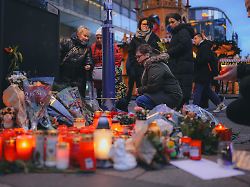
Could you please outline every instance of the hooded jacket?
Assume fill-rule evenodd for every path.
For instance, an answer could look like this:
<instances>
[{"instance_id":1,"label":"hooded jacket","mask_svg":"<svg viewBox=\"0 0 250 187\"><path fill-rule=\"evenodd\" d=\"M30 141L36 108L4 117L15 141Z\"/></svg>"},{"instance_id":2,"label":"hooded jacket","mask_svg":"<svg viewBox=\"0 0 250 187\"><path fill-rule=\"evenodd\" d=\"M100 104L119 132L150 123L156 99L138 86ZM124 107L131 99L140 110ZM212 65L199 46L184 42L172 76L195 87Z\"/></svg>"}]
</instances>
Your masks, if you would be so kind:
<instances>
[{"instance_id":1,"label":"hooded jacket","mask_svg":"<svg viewBox=\"0 0 250 187\"><path fill-rule=\"evenodd\" d=\"M172 73L166 63L165 63L169 57L163 54L159 54L161 55L154 56L150 58L146 61L144 63L145 68L142 77L142 86L138 89L138 93L141 94L146 95L151 98L156 105L162 104L166 104L171 108L178 107L182 99L182 91L178 82L178 81Z\"/></svg>"}]
</instances>

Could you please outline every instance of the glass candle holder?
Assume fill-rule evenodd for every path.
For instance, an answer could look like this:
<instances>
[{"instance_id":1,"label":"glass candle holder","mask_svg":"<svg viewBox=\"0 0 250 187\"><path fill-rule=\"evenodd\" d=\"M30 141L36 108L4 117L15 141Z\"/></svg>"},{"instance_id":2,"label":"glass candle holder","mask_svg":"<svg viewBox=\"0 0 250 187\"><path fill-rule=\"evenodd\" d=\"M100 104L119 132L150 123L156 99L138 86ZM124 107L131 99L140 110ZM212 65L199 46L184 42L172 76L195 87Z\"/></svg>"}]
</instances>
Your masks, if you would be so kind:
<instances>
[{"instance_id":1,"label":"glass candle holder","mask_svg":"<svg viewBox=\"0 0 250 187\"><path fill-rule=\"evenodd\" d=\"M108 129L96 129L94 133L94 139L95 153L96 159L105 160L109 159L109 152L111 148L112 144L112 131Z\"/></svg>"},{"instance_id":2,"label":"glass candle holder","mask_svg":"<svg viewBox=\"0 0 250 187\"><path fill-rule=\"evenodd\" d=\"M48 134L46 142L46 158L45 165L49 167L53 167L56 166L56 145L58 141L57 131L53 130L50 130L49 129Z\"/></svg>"},{"instance_id":3,"label":"glass candle holder","mask_svg":"<svg viewBox=\"0 0 250 187\"><path fill-rule=\"evenodd\" d=\"M185 136L181 138L180 141L180 149L182 150L183 156L185 156L189 157L190 147L190 143L192 139L189 137Z\"/></svg>"},{"instance_id":4,"label":"glass candle holder","mask_svg":"<svg viewBox=\"0 0 250 187\"><path fill-rule=\"evenodd\" d=\"M14 162L16 159L16 148L15 139L11 138L12 139L4 140L4 159L9 162Z\"/></svg>"},{"instance_id":5,"label":"glass candle holder","mask_svg":"<svg viewBox=\"0 0 250 187\"><path fill-rule=\"evenodd\" d=\"M192 140L190 143L190 159L195 160L200 160L201 158L201 147L202 143L201 140Z\"/></svg>"},{"instance_id":6,"label":"glass candle holder","mask_svg":"<svg viewBox=\"0 0 250 187\"><path fill-rule=\"evenodd\" d=\"M93 134L83 134L80 143L80 148L79 159L80 169L84 171L95 171L96 169L96 160L95 156L94 147Z\"/></svg>"},{"instance_id":7,"label":"glass candle holder","mask_svg":"<svg viewBox=\"0 0 250 187\"><path fill-rule=\"evenodd\" d=\"M36 166L37 167L43 167L44 163L44 153L45 145L44 132L41 130L39 130L35 132L35 137L34 135L35 140L35 144L33 158L34 163Z\"/></svg>"},{"instance_id":8,"label":"glass candle holder","mask_svg":"<svg viewBox=\"0 0 250 187\"><path fill-rule=\"evenodd\" d=\"M33 147L34 147L33 136L29 135L19 135L18 137L17 135L16 142L16 149L17 157L18 159L26 161L31 159L32 155Z\"/></svg>"},{"instance_id":9,"label":"glass candle holder","mask_svg":"<svg viewBox=\"0 0 250 187\"><path fill-rule=\"evenodd\" d=\"M56 152L56 168L59 169L64 170L68 168L69 166L69 143L65 142L59 142L57 143Z\"/></svg>"}]
</instances>

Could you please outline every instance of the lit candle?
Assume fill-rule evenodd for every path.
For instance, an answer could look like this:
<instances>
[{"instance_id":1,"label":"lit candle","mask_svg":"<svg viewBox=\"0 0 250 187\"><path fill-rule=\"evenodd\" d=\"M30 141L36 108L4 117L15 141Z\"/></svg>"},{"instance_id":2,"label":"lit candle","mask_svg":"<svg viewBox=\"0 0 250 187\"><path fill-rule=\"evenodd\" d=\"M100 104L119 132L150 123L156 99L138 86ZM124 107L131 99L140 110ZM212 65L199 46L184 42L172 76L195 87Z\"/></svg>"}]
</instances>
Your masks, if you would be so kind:
<instances>
[{"instance_id":1,"label":"lit candle","mask_svg":"<svg viewBox=\"0 0 250 187\"><path fill-rule=\"evenodd\" d=\"M94 133L94 143L95 153L96 159L105 160L109 159L109 152L111 148L112 142L112 132L109 128L109 122L107 118L108 117L103 116L99 118L97 128Z\"/></svg>"},{"instance_id":2,"label":"lit candle","mask_svg":"<svg viewBox=\"0 0 250 187\"><path fill-rule=\"evenodd\" d=\"M83 118L75 118L74 121L73 126L79 129L80 128L85 126L85 124L86 120Z\"/></svg>"},{"instance_id":3,"label":"lit candle","mask_svg":"<svg viewBox=\"0 0 250 187\"><path fill-rule=\"evenodd\" d=\"M69 143L65 142L59 142L58 144L57 142L56 155L56 167L57 169L61 169L63 170L68 168L69 166Z\"/></svg>"},{"instance_id":4,"label":"lit candle","mask_svg":"<svg viewBox=\"0 0 250 187\"><path fill-rule=\"evenodd\" d=\"M17 135L16 142L16 146L17 158L22 160L26 160L26 161L30 159L31 159L32 155L33 145L34 147L33 143L34 145L33 141L33 137L30 135L19 135L18 137Z\"/></svg>"},{"instance_id":5,"label":"lit candle","mask_svg":"<svg viewBox=\"0 0 250 187\"><path fill-rule=\"evenodd\" d=\"M223 132L228 128L224 128L226 127L220 123L217 125L216 126L214 129L217 135L218 134Z\"/></svg>"},{"instance_id":6,"label":"lit candle","mask_svg":"<svg viewBox=\"0 0 250 187\"><path fill-rule=\"evenodd\" d=\"M95 153L96 158L101 160L105 160L109 159L109 152L111 148L112 142L112 132L110 130L104 129L96 129L94 133L94 137Z\"/></svg>"},{"instance_id":7,"label":"lit candle","mask_svg":"<svg viewBox=\"0 0 250 187\"><path fill-rule=\"evenodd\" d=\"M15 140L13 139L7 139L9 140L5 140L4 143L4 157L6 161L13 162L16 160L16 149Z\"/></svg>"},{"instance_id":8,"label":"lit candle","mask_svg":"<svg viewBox=\"0 0 250 187\"><path fill-rule=\"evenodd\" d=\"M86 126L81 128L80 130L80 134L90 134L94 133L95 129L96 128L92 125L88 126Z\"/></svg>"},{"instance_id":9,"label":"lit candle","mask_svg":"<svg viewBox=\"0 0 250 187\"><path fill-rule=\"evenodd\" d=\"M96 128L97 127L99 118L102 114L102 112L100 111L95 111L93 121L93 126Z\"/></svg>"},{"instance_id":10,"label":"lit candle","mask_svg":"<svg viewBox=\"0 0 250 187\"><path fill-rule=\"evenodd\" d=\"M96 169L96 161L94 149L93 134L83 134L82 136L82 140L80 142L80 148L79 159L80 169L84 171L95 171Z\"/></svg>"}]
</instances>

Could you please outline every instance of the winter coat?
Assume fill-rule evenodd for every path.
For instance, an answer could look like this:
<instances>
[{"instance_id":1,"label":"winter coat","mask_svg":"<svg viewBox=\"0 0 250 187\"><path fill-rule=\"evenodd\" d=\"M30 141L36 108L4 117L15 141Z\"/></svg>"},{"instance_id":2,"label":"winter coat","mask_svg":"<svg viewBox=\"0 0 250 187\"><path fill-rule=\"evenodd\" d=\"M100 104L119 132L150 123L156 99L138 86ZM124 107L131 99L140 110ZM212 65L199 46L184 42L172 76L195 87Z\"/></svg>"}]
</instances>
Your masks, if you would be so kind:
<instances>
[{"instance_id":1,"label":"winter coat","mask_svg":"<svg viewBox=\"0 0 250 187\"><path fill-rule=\"evenodd\" d=\"M182 91L178 82L178 81L172 73L169 68L166 64L166 56L158 55L156 57L152 57L145 63L149 64L145 67L142 77L142 86L138 88L138 93L141 94L145 95L151 98L156 105L163 104L167 104L170 108L178 107L182 99Z\"/></svg>"},{"instance_id":2,"label":"winter coat","mask_svg":"<svg viewBox=\"0 0 250 187\"><path fill-rule=\"evenodd\" d=\"M96 42L91 45L91 47L92 55L95 66L100 67L98 66L102 66L102 46L100 45L96 45ZM114 55L115 65L119 67L121 66L121 62L123 57L122 58L122 53L121 53L119 48L116 43L115 45L114 43Z\"/></svg>"},{"instance_id":3,"label":"winter coat","mask_svg":"<svg viewBox=\"0 0 250 187\"><path fill-rule=\"evenodd\" d=\"M196 48L198 49L197 51L194 68L194 82L197 83L207 83L211 80L212 72L212 64L216 64L215 66L217 65L216 62L217 60L214 53L211 49L211 47L210 43L205 40L200 43L200 45ZM217 72L218 74L218 71Z\"/></svg>"},{"instance_id":4,"label":"winter coat","mask_svg":"<svg viewBox=\"0 0 250 187\"><path fill-rule=\"evenodd\" d=\"M75 32L70 39L62 39L60 43L61 61L60 73L62 81L76 81L79 79L84 79L88 78L85 76L90 76L92 70L94 66L94 64L92 58L91 50L88 46L87 43L80 41L77 37ZM88 71L85 70L83 66L90 65L91 69Z\"/></svg>"},{"instance_id":5,"label":"winter coat","mask_svg":"<svg viewBox=\"0 0 250 187\"><path fill-rule=\"evenodd\" d=\"M181 24L172 30L172 38L169 45L168 54L170 55L169 64L168 64L171 70L174 74L192 74L193 72L193 65L192 44L192 40L194 33L192 27L186 24Z\"/></svg>"},{"instance_id":6,"label":"winter coat","mask_svg":"<svg viewBox=\"0 0 250 187\"><path fill-rule=\"evenodd\" d=\"M144 69L142 65L138 64L137 60L136 59L136 51L139 46L143 44L149 44L152 48L158 50L159 52L159 47L157 43L158 42L160 42L160 40L158 36L155 33L151 32L151 34L147 42L146 42L144 38L141 38L134 36L129 45L128 54L128 59L126 65L127 75L135 77L135 76L139 76L141 77L143 70Z\"/></svg>"},{"instance_id":7,"label":"winter coat","mask_svg":"<svg viewBox=\"0 0 250 187\"><path fill-rule=\"evenodd\" d=\"M192 39L194 35L194 31L193 31L192 27L186 24L180 24L172 30L172 38L170 42L168 50L168 55L169 53L170 57L168 65L170 69L175 76L179 81L183 92L184 98L186 100L190 99L191 94L193 77L194 67L192 49Z\"/></svg>"}]
</instances>

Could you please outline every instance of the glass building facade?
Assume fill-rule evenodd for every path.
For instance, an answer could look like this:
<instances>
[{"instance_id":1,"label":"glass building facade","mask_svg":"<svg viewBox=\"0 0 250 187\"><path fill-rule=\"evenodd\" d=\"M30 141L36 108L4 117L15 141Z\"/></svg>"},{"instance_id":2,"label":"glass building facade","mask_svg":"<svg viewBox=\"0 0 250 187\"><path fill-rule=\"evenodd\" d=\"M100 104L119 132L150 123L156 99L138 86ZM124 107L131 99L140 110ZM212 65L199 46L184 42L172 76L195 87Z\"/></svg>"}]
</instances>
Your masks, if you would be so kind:
<instances>
[{"instance_id":1,"label":"glass building facade","mask_svg":"<svg viewBox=\"0 0 250 187\"><path fill-rule=\"evenodd\" d=\"M69 36L78 26L83 25L87 26L90 30L93 35L91 39L93 39L95 31L102 25L102 21L104 18L103 6L104 0L49 0L47 1L57 7L60 11L61 36ZM125 33L129 35L131 32L135 33L137 26L136 14L135 9L136 4L135 0L113 0L113 16L114 36L114 40L121 41Z\"/></svg>"},{"instance_id":2,"label":"glass building facade","mask_svg":"<svg viewBox=\"0 0 250 187\"><path fill-rule=\"evenodd\" d=\"M209 39L213 40L218 41L232 40L233 32L232 22L230 20L226 14L221 10L217 8L211 7L196 7L194 8L190 8L189 13L189 21L193 27L197 32L205 32L205 33L208 38Z\"/></svg>"}]
</instances>

